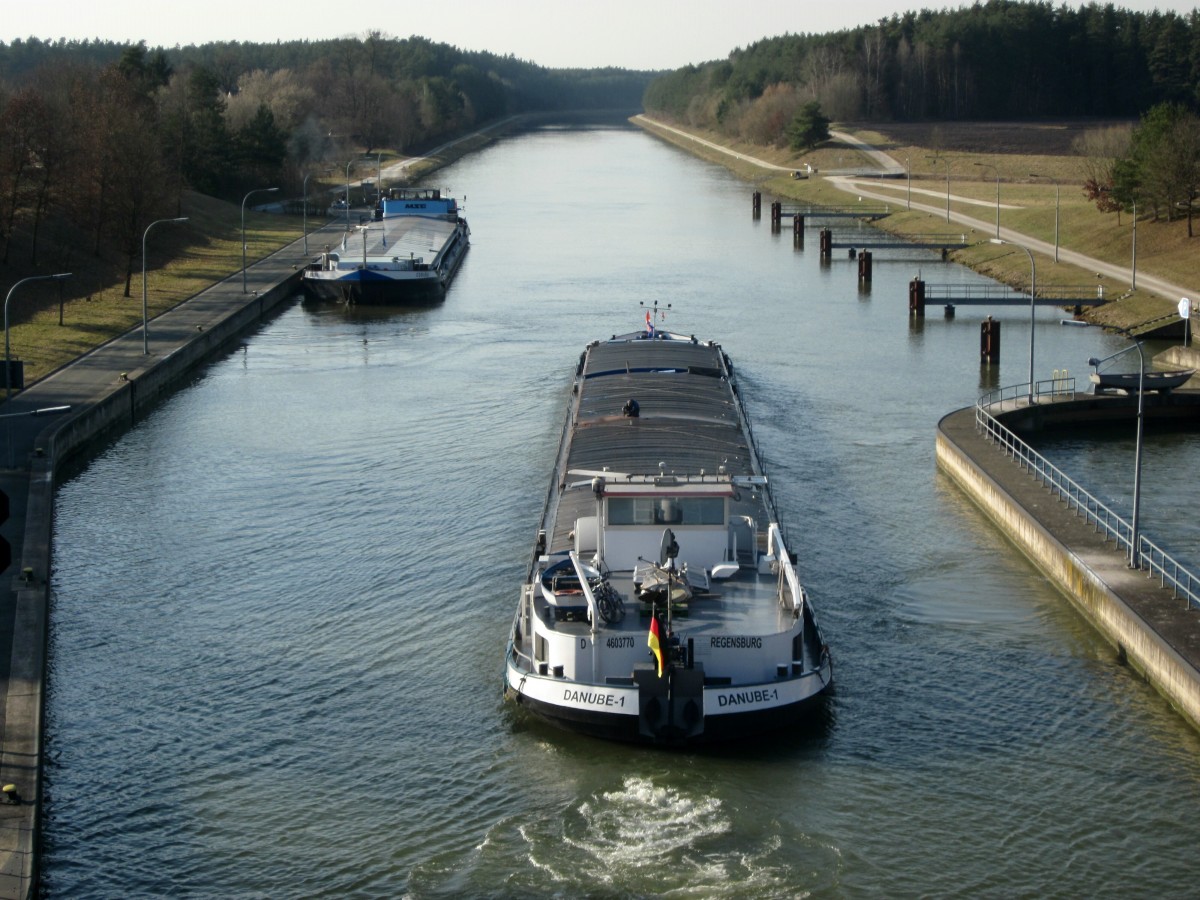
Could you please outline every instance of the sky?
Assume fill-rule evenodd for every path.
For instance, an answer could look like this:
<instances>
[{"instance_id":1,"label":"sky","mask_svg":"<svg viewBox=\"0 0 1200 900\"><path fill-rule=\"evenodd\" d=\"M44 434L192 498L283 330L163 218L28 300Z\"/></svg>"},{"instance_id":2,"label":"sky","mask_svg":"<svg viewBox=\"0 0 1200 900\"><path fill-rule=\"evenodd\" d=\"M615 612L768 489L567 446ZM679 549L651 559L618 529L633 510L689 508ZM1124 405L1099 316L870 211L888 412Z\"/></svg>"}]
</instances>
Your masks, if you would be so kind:
<instances>
[{"instance_id":1,"label":"sky","mask_svg":"<svg viewBox=\"0 0 1200 900\"><path fill-rule=\"evenodd\" d=\"M462 49L510 55L551 68L591 68L609 66L631 69L673 69L727 57L731 51L762 39L790 33L824 33L858 27L910 9L947 9L971 5L959 0L930 0L903 5L897 0L856 0L849 2L782 0L436 0L351 3L306 0L43 0L0 0L0 41L10 43L15 39L99 39L121 42L145 41L150 48L227 41L260 43L363 35L372 30L397 39L417 35ZM1136 11L1171 11L1186 14L1200 5L1194 0L1113 0L1115 6Z\"/></svg>"}]
</instances>

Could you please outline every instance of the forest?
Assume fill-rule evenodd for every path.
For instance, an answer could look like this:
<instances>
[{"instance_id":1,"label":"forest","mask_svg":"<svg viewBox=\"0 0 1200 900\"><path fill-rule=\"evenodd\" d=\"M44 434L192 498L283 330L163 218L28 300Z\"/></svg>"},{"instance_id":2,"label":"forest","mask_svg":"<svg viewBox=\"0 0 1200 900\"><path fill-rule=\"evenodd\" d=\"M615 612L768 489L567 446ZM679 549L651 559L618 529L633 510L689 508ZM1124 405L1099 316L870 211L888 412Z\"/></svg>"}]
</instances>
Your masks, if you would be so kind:
<instances>
[{"instance_id":1,"label":"forest","mask_svg":"<svg viewBox=\"0 0 1200 900\"><path fill-rule=\"evenodd\" d=\"M856 29L826 34L797 34L770 38L732 52L727 59L683 68L656 78L645 91L645 110L697 127L711 128L761 144L780 142L795 112L807 102L817 101L825 114L837 121L1013 120L1086 117L1134 119L1160 102L1200 108L1200 9L1184 17L1171 13L1139 13L1096 2L1076 8L1045 2L990 1L954 10L905 12Z\"/></svg>"},{"instance_id":2,"label":"forest","mask_svg":"<svg viewBox=\"0 0 1200 900\"><path fill-rule=\"evenodd\" d=\"M513 57L466 51L420 38L395 39L373 31L362 37L269 44L221 43L168 49L98 41L18 41L0 45L0 266L27 272L51 252L44 244L85 246L92 256L122 262L128 282L146 225L156 218L179 215L185 190L237 202L250 189L276 184L284 197L300 197L305 178L345 166L345 159L381 152L415 155L439 142L515 113L613 109L637 112L651 73L616 70L550 70ZM14 239L19 239L21 259L14 258Z\"/></svg>"}]
</instances>

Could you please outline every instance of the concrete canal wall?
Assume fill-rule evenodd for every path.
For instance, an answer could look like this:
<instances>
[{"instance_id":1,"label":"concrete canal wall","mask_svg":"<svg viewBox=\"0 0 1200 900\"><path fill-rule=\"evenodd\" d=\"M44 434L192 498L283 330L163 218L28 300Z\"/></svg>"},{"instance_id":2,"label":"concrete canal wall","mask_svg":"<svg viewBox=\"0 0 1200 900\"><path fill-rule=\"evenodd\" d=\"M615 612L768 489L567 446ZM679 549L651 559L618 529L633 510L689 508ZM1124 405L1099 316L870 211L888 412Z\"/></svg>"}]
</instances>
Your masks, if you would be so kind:
<instances>
[{"instance_id":1,"label":"concrete canal wall","mask_svg":"<svg viewBox=\"0 0 1200 900\"><path fill-rule=\"evenodd\" d=\"M1143 674L1195 728L1200 728L1200 612L1185 609L1185 601L1142 572L1129 569L1125 555L1003 451L976 432L974 407L950 414L940 421L936 438L937 464L1021 551L1066 595L1078 611L1116 648L1118 658ZM1077 416L1078 412L1062 406L1064 415Z\"/></svg>"},{"instance_id":2,"label":"concrete canal wall","mask_svg":"<svg viewBox=\"0 0 1200 900\"><path fill-rule=\"evenodd\" d=\"M100 439L125 430L199 368L269 316L272 311L297 291L305 258L299 241L247 270L254 283L247 294L240 277L228 278L150 322L151 354L144 354L141 328L103 346L13 397L8 406L25 414L9 419L9 468L0 473L0 485L12 503L7 532L13 551L10 592L3 600L12 610L12 641L0 653L9 656L4 700L0 783L14 786L13 802L0 804L0 898L26 898L36 895L42 800L42 738L54 503L58 476L67 462ZM29 409L70 405L68 414L47 418L28 416Z\"/></svg>"}]
</instances>

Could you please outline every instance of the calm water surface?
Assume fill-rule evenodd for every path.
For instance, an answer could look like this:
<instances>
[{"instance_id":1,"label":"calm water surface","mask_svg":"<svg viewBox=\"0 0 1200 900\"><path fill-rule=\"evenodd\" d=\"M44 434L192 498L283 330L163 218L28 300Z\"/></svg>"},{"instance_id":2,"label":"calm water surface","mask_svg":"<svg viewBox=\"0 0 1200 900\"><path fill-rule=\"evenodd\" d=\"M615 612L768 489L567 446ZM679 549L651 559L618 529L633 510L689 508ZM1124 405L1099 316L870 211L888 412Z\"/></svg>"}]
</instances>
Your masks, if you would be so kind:
<instances>
[{"instance_id":1,"label":"calm water surface","mask_svg":"<svg viewBox=\"0 0 1200 900\"><path fill-rule=\"evenodd\" d=\"M979 311L909 326L905 284L919 268L932 280L973 280L933 259L876 260L874 288L862 293L848 259L819 266L814 234L803 253L750 218L750 187L637 131L546 129L504 141L439 173L437 183L465 195L475 243L444 306L427 310L356 315L295 303L107 449L60 491L57 507L48 738L45 882L50 897L630 897L1073 896L1189 896L1200 837L1200 741L934 467L935 422L990 388L1026 380L1028 316L1002 309L1006 357L997 372L978 366ZM548 730L500 701L503 647L549 476L573 366L587 341L639 326L639 301L673 303L666 326L722 342L736 364L786 525L835 657L837 689L828 720L807 733L701 755L605 744ZM1038 377L1120 348L1120 339L1057 325L1057 314L1038 311ZM1179 480L1147 460L1147 521L1166 528ZM1104 488L1127 504L1120 445L1110 444ZM1196 460L1191 438L1174 436L1170 459Z\"/></svg>"}]
</instances>

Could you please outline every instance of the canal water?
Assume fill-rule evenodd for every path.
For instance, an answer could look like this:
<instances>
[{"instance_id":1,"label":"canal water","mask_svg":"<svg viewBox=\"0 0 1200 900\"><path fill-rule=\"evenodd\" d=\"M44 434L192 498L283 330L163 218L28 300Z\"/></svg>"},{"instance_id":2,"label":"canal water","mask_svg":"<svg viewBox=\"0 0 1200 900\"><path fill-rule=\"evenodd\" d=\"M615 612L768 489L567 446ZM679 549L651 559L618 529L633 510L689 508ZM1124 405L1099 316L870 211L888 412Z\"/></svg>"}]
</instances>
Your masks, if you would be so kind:
<instances>
[{"instance_id":1,"label":"canal water","mask_svg":"<svg viewBox=\"0 0 1200 900\"><path fill-rule=\"evenodd\" d=\"M976 277L931 257L876 258L873 288L861 291L850 259L819 264L814 233L802 251L750 216L750 185L633 129L550 127L508 138L436 174L434 183L466 197L474 244L445 303L431 310L351 313L295 302L111 445L61 488L56 508L46 782L44 881L49 897L743 897L1188 895L1194 891L1200 741L934 466L935 423L988 389L1027 380L1028 311L1002 308L1004 361L981 370L978 310L909 323L906 284L919 271L931 280L968 281ZM836 692L827 717L804 732L700 754L633 748L557 733L501 701L503 648L552 465L574 365L586 342L639 327L651 303L670 307L662 326L721 342L735 363L799 568L835 656ZM1037 374L1087 374L1086 359L1120 349L1121 339L1059 325L1056 312L1037 311ZM1147 462L1147 495L1170 505L1172 479ZM1103 487L1128 504L1120 460Z\"/></svg>"}]
</instances>

